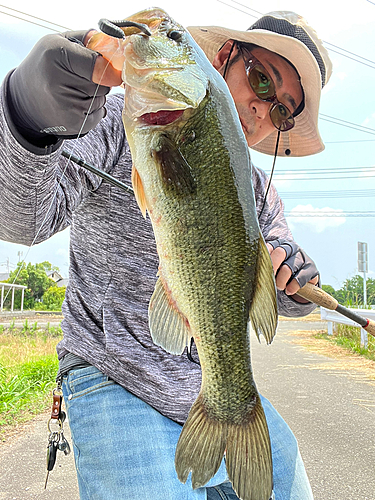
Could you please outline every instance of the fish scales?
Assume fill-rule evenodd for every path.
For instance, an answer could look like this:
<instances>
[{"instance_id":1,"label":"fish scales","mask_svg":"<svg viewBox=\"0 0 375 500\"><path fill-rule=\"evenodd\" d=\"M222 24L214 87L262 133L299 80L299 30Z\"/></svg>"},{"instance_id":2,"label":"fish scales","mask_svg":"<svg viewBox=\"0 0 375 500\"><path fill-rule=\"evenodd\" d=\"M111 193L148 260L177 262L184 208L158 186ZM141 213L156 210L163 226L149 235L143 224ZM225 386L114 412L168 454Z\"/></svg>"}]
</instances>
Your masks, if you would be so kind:
<instances>
[{"instance_id":1,"label":"fish scales","mask_svg":"<svg viewBox=\"0 0 375 500\"><path fill-rule=\"evenodd\" d=\"M125 87L124 124L133 159L133 186L143 215L150 214L159 256L159 275L149 307L149 325L154 342L173 354L182 354L194 337L202 369L202 384L200 394L191 409L177 445L175 461L178 478L185 483L191 472L192 487L196 488L205 485L218 469L225 453L228 475L238 496L243 500L269 500L273 487L271 449L266 419L252 375L248 326L250 318L257 335L263 333L268 343L272 341L277 322L276 294L271 262L258 225L251 179L251 164L246 142L233 101L223 80L188 33L160 9L148 9L127 19L149 25L151 36L124 31L126 36L123 42L123 78ZM105 35L97 35L91 47L110 58L114 51ZM180 35L170 37L172 30Z\"/></svg>"}]
</instances>

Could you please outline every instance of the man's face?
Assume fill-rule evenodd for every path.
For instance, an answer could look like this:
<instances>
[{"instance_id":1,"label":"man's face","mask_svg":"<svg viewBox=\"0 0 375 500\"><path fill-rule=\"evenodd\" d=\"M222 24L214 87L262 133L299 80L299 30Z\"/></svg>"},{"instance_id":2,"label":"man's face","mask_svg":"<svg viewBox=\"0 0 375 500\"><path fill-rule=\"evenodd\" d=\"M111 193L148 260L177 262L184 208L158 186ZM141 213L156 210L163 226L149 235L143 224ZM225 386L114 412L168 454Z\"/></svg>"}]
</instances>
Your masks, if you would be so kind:
<instances>
[{"instance_id":1,"label":"man's face","mask_svg":"<svg viewBox=\"0 0 375 500\"><path fill-rule=\"evenodd\" d=\"M250 86L242 57L236 57L237 49L235 48L230 58L235 60L228 68L225 79L235 103L247 142L250 147L255 145L276 130L270 118L269 110L272 104L258 98ZM257 47L250 51L265 68L271 77L274 83L278 100L283 104L293 113L301 102L303 97L302 91L297 72L287 61L275 53L263 48ZM214 58L213 65L223 75L227 58L233 42L229 40Z\"/></svg>"}]
</instances>

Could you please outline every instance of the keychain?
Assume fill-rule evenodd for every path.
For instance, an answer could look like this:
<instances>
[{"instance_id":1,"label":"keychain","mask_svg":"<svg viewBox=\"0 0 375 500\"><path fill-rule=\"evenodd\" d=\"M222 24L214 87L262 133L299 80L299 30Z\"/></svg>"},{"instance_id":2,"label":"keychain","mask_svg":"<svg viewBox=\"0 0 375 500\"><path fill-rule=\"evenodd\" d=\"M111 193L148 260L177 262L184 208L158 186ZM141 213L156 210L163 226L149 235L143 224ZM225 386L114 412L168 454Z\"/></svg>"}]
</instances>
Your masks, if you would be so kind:
<instances>
[{"instance_id":1,"label":"keychain","mask_svg":"<svg viewBox=\"0 0 375 500\"><path fill-rule=\"evenodd\" d=\"M66 418L66 413L62 409L62 397L63 395L61 385L61 380L58 379L57 386L53 391L53 402L51 416L48 422L48 429L49 433L47 449L47 461L46 459L47 473L44 489L46 489L50 471L53 469L56 462L57 450L62 451L65 455L69 454L71 450L68 442L63 433L63 424ZM56 421L58 425L58 430L52 431L51 424Z\"/></svg>"}]
</instances>

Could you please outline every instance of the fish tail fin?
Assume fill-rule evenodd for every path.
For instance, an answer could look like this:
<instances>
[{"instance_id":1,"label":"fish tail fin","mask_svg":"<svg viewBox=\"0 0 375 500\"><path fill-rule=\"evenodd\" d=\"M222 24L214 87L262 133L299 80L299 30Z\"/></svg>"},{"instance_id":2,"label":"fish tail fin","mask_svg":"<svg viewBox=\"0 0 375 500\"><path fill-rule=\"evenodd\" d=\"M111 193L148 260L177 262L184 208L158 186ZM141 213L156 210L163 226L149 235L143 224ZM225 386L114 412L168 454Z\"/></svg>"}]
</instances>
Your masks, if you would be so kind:
<instances>
[{"instance_id":1,"label":"fish tail fin","mask_svg":"<svg viewBox=\"0 0 375 500\"><path fill-rule=\"evenodd\" d=\"M200 393L190 410L189 415L181 432L176 449L175 460L175 465L178 477L181 482L185 483L188 477L190 472L192 472L192 485L194 489L205 485L215 474L219 468L225 451L227 434L227 424L221 422L208 416L202 393Z\"/></svg>"},{"instance_id":2,"label":"fish tail fin","mask_svg":"<svg viewBox=\"0 0 375 500\"><path fill-rule=\"evenodd\" d=\"M228 435L226 457L226 466L229 478L238 497L243 500L269 500L272 494L273 484L272 451L266 419L259 395L257 395L256 405L249 414L246 422L240 425L232 425L228 431Z\"/></svg>"},{"instance_id":3,"label":"fish tail fin","mask_svg":"<svg viewBox=\"0 0 375 500\"><path fill-rule=\"evenodd\" d=\"M255 291L250 311L250 317L252 325L259 340L261 333L265 337L267 344L271 343L276 332L278 317L277 301L276 288L272 264L268 250L261 233L260 232L258 264L258 272Z\"/></svg>"},{"instance_id":4,"label":"fish tail fin","mask_svg":"<svg viewBox=\"0 0 375 500\"><path fill-rule=\"evenodd\" d=\"M229 478L239 498L243 500L267 500L271 497L273 484L272 471L272 460L271 449L267 425L264 412L258 394L255 406L249 412L241 424L223 423L209 416L201 393L192 407L179 439L176 450L175 463L177 474L180 481L185 483L191 471L192 473L192 487L197 488L203 486L213 477L219 468L226 449L226 465Z\"/></svg>"}]
</instances>

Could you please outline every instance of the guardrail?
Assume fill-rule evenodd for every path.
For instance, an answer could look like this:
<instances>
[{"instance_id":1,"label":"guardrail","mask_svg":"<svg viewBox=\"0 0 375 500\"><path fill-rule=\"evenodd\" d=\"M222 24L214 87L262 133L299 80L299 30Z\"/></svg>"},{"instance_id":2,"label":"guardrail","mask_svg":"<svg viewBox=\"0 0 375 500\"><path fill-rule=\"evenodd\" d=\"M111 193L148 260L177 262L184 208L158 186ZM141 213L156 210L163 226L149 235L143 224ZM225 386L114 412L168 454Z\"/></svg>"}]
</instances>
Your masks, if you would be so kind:
<instances>
[{"instance_id":1,"label":"guardrail","mask_svg":"<svg viewBox=\"0 0 375 500\"><path fill-rule=\"evenodd\" d=\"M328 335L333 335L334 323L338 323L353 326L360 328L361 332L361 346L367 348L368 344L368 333L355 322L344 316L335 311L329 310L323 307L320 307L321 320L322 319L327 321ZM369 309L361 309L349 308L358 314L369 319L375 320L375 310Z\"/></svg>"}]
</instances>

